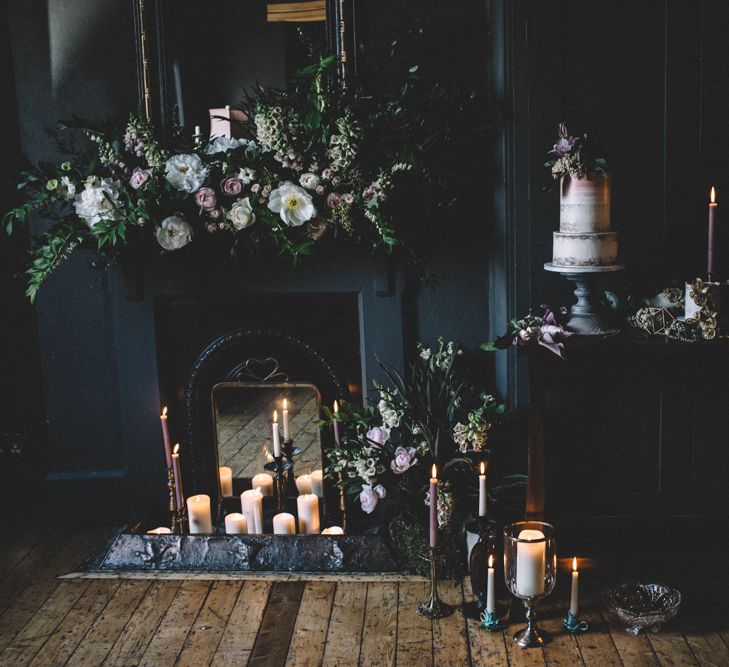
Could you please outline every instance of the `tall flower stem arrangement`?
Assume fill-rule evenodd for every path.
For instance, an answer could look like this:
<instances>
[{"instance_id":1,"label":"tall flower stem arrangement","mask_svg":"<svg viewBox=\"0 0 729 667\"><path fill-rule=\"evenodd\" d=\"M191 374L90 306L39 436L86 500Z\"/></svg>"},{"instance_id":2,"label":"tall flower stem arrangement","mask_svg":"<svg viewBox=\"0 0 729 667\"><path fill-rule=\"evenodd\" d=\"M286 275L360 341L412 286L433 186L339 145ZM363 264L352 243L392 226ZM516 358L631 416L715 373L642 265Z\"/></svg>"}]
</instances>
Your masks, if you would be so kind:
<instances>
[{"instance_id":1,"label":"tall flower stem arrangement","mask_svg":"<svg viewBox=\"0 0 729 667\"><path fill-rule=\"evenodd\" d=\"M339 445L328 453L327 474L334 480L342 479L346 491L366 515L377 510L384 521L390 524L393 541L402 545L404 540L423 545L428 513L428 482L432 465L437 464L439 475L437 516L439 527L444 531L446 543L458 544L463 521L476 501L477 465L491 454L490 437L493 426L503 418L505 407L491 395L468 381L461 361L462 351L456 344L440 339L434 349L419 345L417 358L403 376L387 364L383 366L388 382L375 384L379 397L377 404L361 408L345 402L337 416L325 410L325 424L339 419L341 436ZM463 561L455 548L451 556L450 572L455 572ZM420 569L416 554L410 553L409 566L413 569Z\"/></svg>"}]
</instances>

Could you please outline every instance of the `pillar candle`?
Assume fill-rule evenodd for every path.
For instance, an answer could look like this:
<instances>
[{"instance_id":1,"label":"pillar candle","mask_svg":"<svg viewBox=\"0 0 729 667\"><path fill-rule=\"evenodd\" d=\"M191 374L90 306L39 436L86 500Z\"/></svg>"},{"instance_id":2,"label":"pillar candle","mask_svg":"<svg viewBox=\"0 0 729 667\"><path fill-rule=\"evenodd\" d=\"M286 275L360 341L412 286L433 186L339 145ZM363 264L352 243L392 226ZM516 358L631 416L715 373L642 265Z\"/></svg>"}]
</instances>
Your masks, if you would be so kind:
<instances>
[{"instance_id":1,"label":"pillar candle","mask_svg":"<svg viewBox=\"0 0 729 667\"><path fill-rule=\"evenodd\" d=\"M487 580L487 590L486 611L493 614L495 611L495 571L493 565L494 560L493 555L489 555L488 561Z\"/></svg>"},{"instance_id":2,"label":"pillar candle","mask_svg":"<svg viewBox=\"0 0 729 667\"><path fill-rule=\"evenodd\" d=\"M436 465L433 463L432 470L432 474L429 487L429 514L430 536L430 548L436 548L438 539L437 510L437 487L438 483L437 478L437 472Z\"/></svg>"},{"instance_id":3,"label":"pillar candle","mask_svg":"<svg viewBox=\"0 0 729 667\"><path fill-rule=\"evenodd\" d=\"M187 499L187 508L190 534L208 534L212 533L212 524L210 498L208 495L200 494L201 495L192 496Z\"/></svg>"},{"instance_id":4,"label":"pillar candle","mask_svg":"<svg viewBox=\"0 0 729 667\"><path fill-rule=\"evenodd\" d=\"M263 528L262 495L258 489L250 489L245 491L241 495L241 508L242 514L247 518L248 530L248 534L263 534Z\"/></svg>"},{"instance_id":5,"label":"pillar candle","mask_svg":"<svg viewBox=\"0 0 729 667\"><path fill-rule=\"evenodd\" d=\"M573 560L571 587L571 591L570 612L573 616L577 616L579 608L578 596L579 582L579 572L577 568L576 556Z\"/></svg>"},{"instance_id":6,"label":"pillar candle","mask_svg":"<svg viewBox=\"0 0 729 667\"><path fill-rule=\"evenodd\" d=\"M288 442L290 439L289 414L287 399L283 399L283 434L284 442Z\"/></svg>"},{"instance_id":7,"label":"pillar candle","mask_svg":"<svg viewBox=\"0 0 729 667\"><path fill-rule=\"evenodd\" d=\"M323 471L320 469L312 471L310 475L311 491L313 493L322 499L324 496L323 475Z\"/></svg>"},{"instance_id":8,"label":"pillar candle","mask_svg":"<svg viewBox=\"0 0 729 667\"><path fill-rule=\"evenodd\" d=\"M318 502L318 496L309 493L297 496L297 507L299 527L299 533L306 534L319 534L320 530L320 524Z\"/></svg>"},{"instance_id":9,"label":"pillar candle","mask_svg":"<svg viewBox=\"0 0 729 667\"><path fill-rule=\"evenodd\" d=\"M220 489L223 496L233 496L232 469L227 466L221 466L219 469Z\"/></svg>"},{"instance_id":10,"label":"pillar candle","mask_svg":"<svg viewBox=\"0 0 729 667\"><path fill-rule=\"evenodd\" d=\"M487 493L485 469L485 463L481 461L479 480L479 517L485 517L487 513Z\"/></svg>"},{"instance_id":11,"label":"pillar candle","mask_svg":"<svg viewBox=\"0 0 729 667\"><path fill-rule=\"evenodd\" d=\"M273 518L273 530L274 534L287 535L295 535L295 517L289 513L278 513Z\"/></svg>"},{"instance_id":12,"label":"pillar candle","mask_svg":"<svg viewBox=\"0 0 729 667\"><path fill-rule=\"evenodd\" d=\"M343 529L338 526L331 526L323 530L321 534L325 535L343 535L344 533Z\"/></svg>"},{"instance_id":13,"label":"pillar candle","mask_svg":"<svg viewBox=\"0 0 729 667\"><path fill-rule=\"evenodd\" d=\"M337 401L335 399L333 407L335 419L335 421L333 422L334 436L336 444L340 445L339 424L337 420L339 415L339 409Z\"/></svg>"},{"instance_id":14,"label":"pillar candle","mask_svg":"<svg viewBox=\"0 0 729 667\"><path fill-rule=\"evenodd\" d=\"M708 241L707 264L707 272L709 280L713 280L715 272L715 253L714 249L715 241L715 231L716 217L718 205L716 201L716 197L715 188L712 186L710 194L710 198L708 214Z\"/></svg>"},{"instance_id":15,"label":"pillar candle","mask_svg":"<svg viewBox=\"0 0 729 667\"><path fill-rule=\"evenodd\" d=\"M160 416L166 461L167 468L172 467L172 460L171 456L172 454L169 433L168 426L167 407L165 406Z\"/></svg>"},{"instance_id":16,"label":"pillar candle","mask_svg":"<svg viewBox=\"0 0 729 667\"><path fill-rule=\"evenodd\" d=\"M516 546L517 551L516 568L516 587L519 595L525 597L534 597L543 594L545 585L546 545L544 541L530 542L536 540L544 540L544 535L540 530L526 529L519 534L519 541Z\"/></svg>"},{"instance_id":17,"label":"pillar candle","mask_svg":"<svg viewBox=\"0 0 729 667\"><path fill-rule=\"evenodd\" d=\"M277 412L275 409L273 414L272 431L273 445L274 457L279 458L281 455L281 451Z\"/></svg>"},{"instance_id":18,"label":"pillar candle","mask_svg":"<svg viewBox=\"0 0 729 667\"><path fill-rule=\"evenodd\" d=\"M303 474L296 478L296 484L299 494L312 494L312 482L310 474Z\"/></svg>"},{"instance_id":19,"label":"pillar candle","mask_svg":"<svg viewBox=\"0 0 729 667\"><path fill-rule=\"evenodd\" d=\"M171 534L172 532L170 528L166 527L158 527L151 530L147 531L148 534Z\"/></svg>"},{"instance_id":20,"label":"pillar candle","mask_svg":"<svg viewBox=\"0 0 729 667\"><path fill-rule=\"evenodd\" d=\"M273 490L274 486L273 477L266 473L258 473L252 479L252 488L260 491L263 496L273 496Z\"/></svg>"},{"instance_id":21,"label":"pillar candle","mask_svg":"<svg viewBox=\"0 0 729 667\"><path fill-rule=\"evenodd\" d=\"M242 513L231 513L225 516L225 530L226 534L248 534L247 519Z\"/></svg>"},{"instance_id":22,"label":"pillar candle","mask_svg":"<svg viewBox=\"0 0 729 667\"><path fill-rule=\"evenodd\" d=\"M179 453L180 446L178 442L175 446L171 457L172 461L173 474L175 485L175 490L176 504L177 508L181 510L184 506L184 501L183 484L181 474L181 469Z\"/></svg>"}]
</instances>

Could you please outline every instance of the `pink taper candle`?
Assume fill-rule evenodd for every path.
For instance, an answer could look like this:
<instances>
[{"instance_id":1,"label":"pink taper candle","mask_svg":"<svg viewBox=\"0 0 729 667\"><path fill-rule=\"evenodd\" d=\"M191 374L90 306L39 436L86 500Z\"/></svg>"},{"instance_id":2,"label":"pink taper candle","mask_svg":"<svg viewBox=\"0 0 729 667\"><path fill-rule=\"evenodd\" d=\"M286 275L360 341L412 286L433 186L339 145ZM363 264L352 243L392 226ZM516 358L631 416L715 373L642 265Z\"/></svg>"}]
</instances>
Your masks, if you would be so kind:
<instances>
[{"instance_id":1,"label":"pink taper candle","mask_svg":"<svg viewBox=\"0 0 729 667\"><path fill-rule=\"evenodd\" d=\"M168 427L167 408L165 405L160 416L164 445L167 468L172 467L171 447Z\"/></svg>"},{"instance_id":2,"label":"pink taper candle","mask_svg":"<svg viewBox=\"0 0 729 667\"><path fill-rule=\"evenodd\" d=\"M338 445L340 444L339 425L338 421L335 419L338 418L339 412L338 404L336 400L334 402L334 411L335 421L333 422L334 436L336 444Z\"/></svg>"},{"instance_id":3,"label":"pink taper candle","mask_svg":"<svg viewBox=\"0 0 729 667\"><path fill-rule=\"evenodd\" d=\"M708 219L708 242L707 265L707 272L709 280L713 280L715 272L714 248L715 242L715 231L716 217L718 205L716 201L716 195L715 188L712 186L710 193L710 197Z\"/></svg>"},{"instance_id":4,"label":"pink taper candle","mask_svg":"<svg viewBox=\"0 0 729 667\"><path fill-rule=\"evenodd\" d=\"M430 527L430 548L437 548L438 529L437 522L437 485L438 485L436 464L433 464L432 469L432 475L430 480L429 493Z\"/></svg>"},{"instance_id":5,"label":"pink taper candle","mask_svg":"<svg viewBox=\"0 0 729 667\"><path fill-rule=\"evenodd\" d=\"M176 444L171 458L174 477L177 507L181 509L185 506L185 502L182 484L181 467L179 457L179 444Z\"/></svg>"}]
</instances>

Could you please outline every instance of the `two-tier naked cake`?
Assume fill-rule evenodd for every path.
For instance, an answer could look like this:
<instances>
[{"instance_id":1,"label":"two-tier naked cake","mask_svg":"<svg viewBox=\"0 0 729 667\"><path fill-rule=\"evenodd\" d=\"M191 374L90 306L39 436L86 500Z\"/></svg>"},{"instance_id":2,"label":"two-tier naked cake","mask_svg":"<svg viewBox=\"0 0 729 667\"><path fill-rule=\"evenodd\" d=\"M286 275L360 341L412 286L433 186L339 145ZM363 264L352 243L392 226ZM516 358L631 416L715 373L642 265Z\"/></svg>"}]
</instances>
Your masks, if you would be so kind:
<instances>
[{"instance_id":1,"label":"two-tier naked cake","mask_svg":"<svg viewBox=\"0 0 729 667\"><path fill-rule=\"evenodd\" d=\"M563 268L609 267L617 264L618 247L617 232L611 230L610 203L610 182L608 177L592 172L589 177L579 178L563 177L561 181L560 230L553 233L553 266Z\"/></svg>"}]
</instances>

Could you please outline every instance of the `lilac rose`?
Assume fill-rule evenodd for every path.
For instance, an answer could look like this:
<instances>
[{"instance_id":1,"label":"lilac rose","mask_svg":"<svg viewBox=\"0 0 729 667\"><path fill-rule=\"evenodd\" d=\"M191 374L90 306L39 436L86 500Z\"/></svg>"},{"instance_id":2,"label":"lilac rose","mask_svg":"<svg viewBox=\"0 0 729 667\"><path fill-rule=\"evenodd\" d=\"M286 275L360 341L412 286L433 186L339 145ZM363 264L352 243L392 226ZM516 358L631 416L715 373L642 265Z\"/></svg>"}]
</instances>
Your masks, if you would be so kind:
<instances>
[{"instance_id":1,"label":"lilac rose","mask_svg":"<svg viewBox=\"0 0 729 667\"><path fill-rule=\"evenodd\" d=\"M327 198L327 206L330 208L334 208L341 204L342 200L341 195L335 192L331 192Z\"/></svg>"},{"instance_id":2,"label":"lilac rose","mask_svg":"<svg viewBox=\"0 0 729 667\"><path fill-rule=\"evenodd\" d=\"M217 200L216 195L213 189L209 187L202 187L195 193L195 199L196 203L199 207L208 211L216 207Z\"/></svg>"},{"instance_id":3,"label":"lilac rose","mask_svg":"<svg viewBox=\"0 0 729 667\"><path fill-rule=\"evenodd\" d=\"M376 426L367 431L366 435L367 439L378 446L382 447L389 438L390 430L386 428L381 426Z\"/></svg>"},{"instance_id":4,"label":"lilac rose","mask_svg":"<svg viewBox=\"0 0 729 667\"><path fill-rule=\"evenodd\" d=\"M396 447L395 454L393 461L391 463L391 468L395 474L403 474L417 462L416 451L414 448Z\"/></svg>"},{"instance_id":5,"label":"lilac rose","mask_svg":"<svg viewBox=\"0 0 729 667\"><path fill-rule=\"evenodd\" d=\"M138 167L134 169L129 181L130 185L133 189L138 189L144 185L151 177L151 170L146 170Z\"/></svg>"},{"instance_id":6,"label":"lilac rose","mask_svg":"<svg viewBox=\"0 0 729 667\"><path fill-rule=\"evenodd\" d=\"M242 189L242 185L240 180L234 176L227 176L222 180L221 185L221 190L227 195L232 196L236 196L240 193Z\"/></svg>"},{"instance_id":7,"label":"lilac rose","mask_svg":"<svg viewBox=\"0 0 729 667\"><path fill-rule=\"evenodd\" d=\"M380 500L386 496L386 490L380 483L374 487L365 484L362 487L359 498L362 509L365 513L372 513Z\"/></svg>"}]
</instances>

